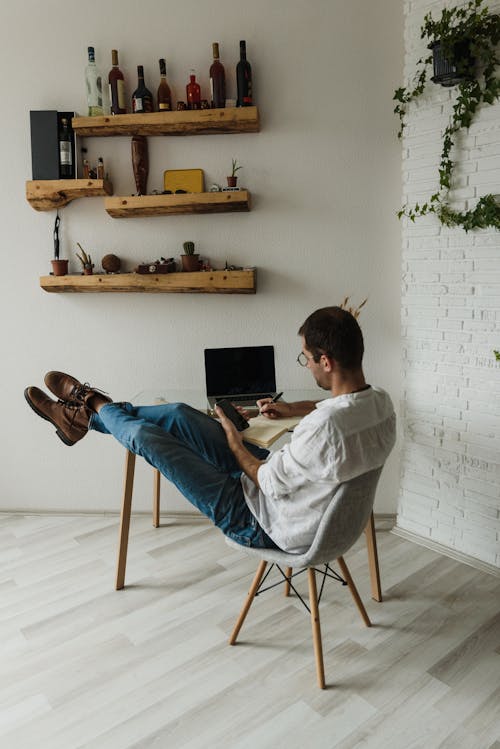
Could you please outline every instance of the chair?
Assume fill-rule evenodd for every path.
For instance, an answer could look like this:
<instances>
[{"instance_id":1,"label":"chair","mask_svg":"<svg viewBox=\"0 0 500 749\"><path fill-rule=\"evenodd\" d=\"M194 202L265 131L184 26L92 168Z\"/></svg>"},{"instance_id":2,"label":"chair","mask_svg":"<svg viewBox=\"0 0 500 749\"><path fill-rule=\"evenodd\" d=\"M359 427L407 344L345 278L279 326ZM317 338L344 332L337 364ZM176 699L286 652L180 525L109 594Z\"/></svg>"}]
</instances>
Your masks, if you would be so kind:
<instances>
[{"instance_id":1,"label":"chair","mask_svg":"<svg viewBox=\"0 0 500 749\"><path fill-rule=\"evenodd\" d=\"M115 589L119 590L124 587L129 535L136 455L126 449L125 458L124 477L119 537L119 543L115 583ZM382 595L375 529L373 512L371 511L365 530L371 585L371 595L374 600L382 603ZM157 528L160 526L160 490L161 474L157 469L153 469L153 526Z\"/></svg>"},{"instance_id":2,"label":"chair","mask_svg":"<svg viewBox=\"0 0 500 749\"><path fill-rule=\"evenodd\" d=\"M327 577L334 577L348 587L365 625L369 627L371 623L342 555L355 543L367 526L372 512L377 484L382 468L378 468L339 485L322 519L310 548L304 554L292 554L272 549L245 547L227 538L226 541L229 545L261 560L244 604L229 640L230 645L235 645L239 633L254 599L259 592L265 579L264 575L269 561L279 570L285 583L285 595L289 594L290 586L299 595L293 586L292 577L307 570L309 587L309 606L300 598L310 613L318 684L321 689L325 688L325 679L319 611L319 601ZM319 596L317 592L316 579L316 565L324 565L323 578ZM344 580L331 569L329 562L336 559ZM302 568L299 572L292 574L292 568ZM282 570L280 565L286 567L286 573Z\"/></svg>"}]
</instances>

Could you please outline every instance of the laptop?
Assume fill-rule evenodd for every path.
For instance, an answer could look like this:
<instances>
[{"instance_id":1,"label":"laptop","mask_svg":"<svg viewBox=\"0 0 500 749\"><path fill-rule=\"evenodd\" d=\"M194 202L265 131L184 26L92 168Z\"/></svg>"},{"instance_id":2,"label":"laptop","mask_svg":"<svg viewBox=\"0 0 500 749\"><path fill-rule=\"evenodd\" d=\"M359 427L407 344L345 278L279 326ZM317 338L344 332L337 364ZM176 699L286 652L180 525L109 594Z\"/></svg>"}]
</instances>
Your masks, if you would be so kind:
<instances>
[{"instance_id":1,"label":"laptop","mask_svg":"<svg viewBox=\"0 0 500 749\"><path fill-rule=\"evenodd\" d=\"M224 348L212 348L204 350L206 386L208 402L212 410L218 401L225 398L243 407L254 407L257 399L276 396L276 386L274 352L274 347L266 345Z\"/></svg>"}]
</instances>

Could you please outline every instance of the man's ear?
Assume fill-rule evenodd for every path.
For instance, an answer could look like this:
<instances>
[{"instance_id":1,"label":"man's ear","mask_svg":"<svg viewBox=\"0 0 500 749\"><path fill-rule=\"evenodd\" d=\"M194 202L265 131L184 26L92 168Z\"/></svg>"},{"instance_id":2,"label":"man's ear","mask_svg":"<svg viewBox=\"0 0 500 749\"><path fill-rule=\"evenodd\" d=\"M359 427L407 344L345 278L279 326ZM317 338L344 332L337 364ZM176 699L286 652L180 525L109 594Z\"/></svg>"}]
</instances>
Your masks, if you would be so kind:
<instances>
[{"instance_id":1,"label":"man's ear","mask_svg":"<svg viewBox=\"0 0 500 749\"><path fill-rule=\"evenodd\" d=\"M321 358L322 366L324 371L329 373L333 371L337 366L337 362L333 359L324 354L323 354Z\"/></svg>"}]
</instances>

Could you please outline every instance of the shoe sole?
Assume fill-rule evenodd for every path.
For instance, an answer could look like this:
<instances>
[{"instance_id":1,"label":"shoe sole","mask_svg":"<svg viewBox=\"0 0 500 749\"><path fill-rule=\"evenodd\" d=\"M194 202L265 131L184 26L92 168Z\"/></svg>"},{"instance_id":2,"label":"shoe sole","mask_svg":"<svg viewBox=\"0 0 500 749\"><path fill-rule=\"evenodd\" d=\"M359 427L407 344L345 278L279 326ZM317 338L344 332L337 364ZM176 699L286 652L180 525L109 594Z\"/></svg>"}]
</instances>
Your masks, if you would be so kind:
<instances>
[{"instance_id":1,"label":"shoe sole","mask_svg":"<svg viewBox=\"0 0 500 749\"><path fill-rule=\"evenodd\" d=\"M28 392L30 388L26 388L24 392L24 397L28 404L35 413L43 419L49 421L52 425L56 427L56 434L66 446L73 446L75 443L75 441L71 441L57 426L55 422L37 408L31 400Z\"/></svg>"}]
</instances>

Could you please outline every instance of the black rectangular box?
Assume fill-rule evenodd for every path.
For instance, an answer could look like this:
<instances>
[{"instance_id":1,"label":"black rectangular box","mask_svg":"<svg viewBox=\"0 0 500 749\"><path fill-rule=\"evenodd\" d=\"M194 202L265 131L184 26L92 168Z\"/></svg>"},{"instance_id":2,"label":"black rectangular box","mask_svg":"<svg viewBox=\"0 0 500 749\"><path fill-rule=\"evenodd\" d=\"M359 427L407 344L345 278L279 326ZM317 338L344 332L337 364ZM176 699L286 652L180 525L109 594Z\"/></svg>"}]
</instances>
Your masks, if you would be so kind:
<instances>
[{"instance_id":1,"label":"black rectangular box","mask_svg":"<svg viewBox=\"0 0 500 749\"><path fill-rule=\"evenodd\" d=\"M62 118L67 119L71 134L72 168L72 178L76 177L76 159L75 136L71 128L71 119L75 116L75 112L59 112L55 110L43 110L39 111L30 111L31 146L32 160L32 180L56 180L62 178L60 172L59 135Z\"/></svg>"}]
</instances>

